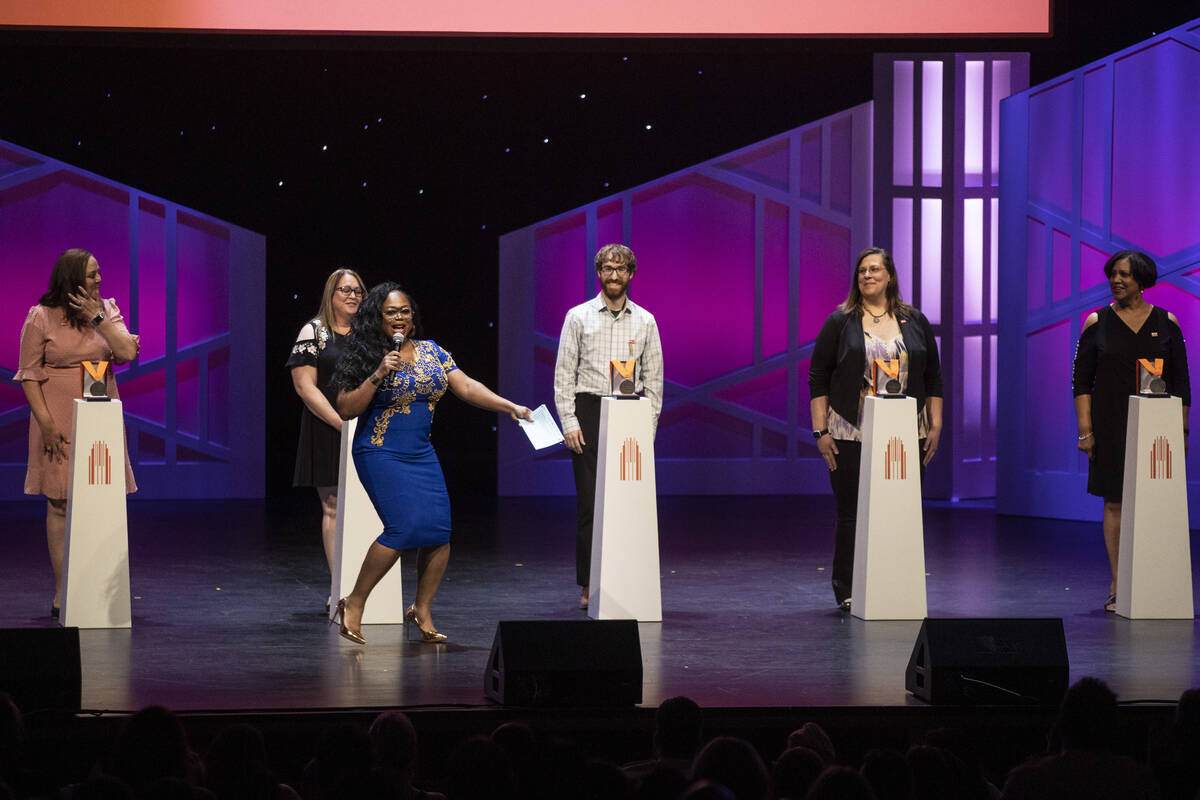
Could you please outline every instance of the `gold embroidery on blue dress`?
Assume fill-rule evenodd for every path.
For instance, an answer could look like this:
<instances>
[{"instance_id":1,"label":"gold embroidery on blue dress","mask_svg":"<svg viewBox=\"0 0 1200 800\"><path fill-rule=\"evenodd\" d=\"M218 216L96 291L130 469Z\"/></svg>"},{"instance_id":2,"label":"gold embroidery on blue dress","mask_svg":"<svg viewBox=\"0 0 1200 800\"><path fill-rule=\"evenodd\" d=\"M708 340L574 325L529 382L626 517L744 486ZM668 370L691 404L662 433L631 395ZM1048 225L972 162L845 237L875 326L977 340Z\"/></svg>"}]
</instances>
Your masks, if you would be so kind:
<instances>
[{"instance_id":1,"label":"gold embroidery on blue dress","mask_svg":"<svg viewBox=\"0 0 1200 800\"><path fill-rule=\"evenodd\" d=\"M437 402L444 394L448 385L445 367L435 354L431 345L425 341L416 341L414 345L414 359L412 363L402 362L400 367L391 377L386 385L393 393L393 401L381 413L374 426L370 442L376 446L382 446L391 417L396 413L411 414L411 405L421 395L429 394L429 409L432 413ZM404 391L400 390L402 382L407 383L405 376L412 376L412 387ZM453 366L453 359L448 357L448 363Z\"/></svg>"}]
</instances>

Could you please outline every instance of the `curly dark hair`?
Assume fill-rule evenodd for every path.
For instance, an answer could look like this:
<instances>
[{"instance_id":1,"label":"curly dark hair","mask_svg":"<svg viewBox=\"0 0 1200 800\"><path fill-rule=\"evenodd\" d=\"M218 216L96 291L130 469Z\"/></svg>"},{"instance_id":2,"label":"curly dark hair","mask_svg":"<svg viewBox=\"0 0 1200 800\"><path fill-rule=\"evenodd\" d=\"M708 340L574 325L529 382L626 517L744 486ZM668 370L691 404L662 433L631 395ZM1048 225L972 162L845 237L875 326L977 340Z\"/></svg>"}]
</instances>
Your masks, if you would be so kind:
<instances>
[{"instance_id":1,"label":"curly dark hair","mask_svg":"<svg viewBox=\"0 0 1200 800\"><path fill-rule=\"evenodd\" d=\"M383 306L389 294L398 291L406 297L413 313L409 339L419 340L424 338L419 308L412 296L397 283L386 281L371 288L351 320L351 329L344 346L344 352L330 381L331 389L351 391L359 387L378 366L383 355L392 345L392 340L384 333L381 323Z\"/></svg>"},{"instance_id":2,"label":"curly dark hair","mask_svg":"<svg viewBox=\"0 0 1200 800\"><path fill-rule=\"evenodd\" d=\"M62 309L69 323L77 329L81 329L87 321L70 306L68 295L79 291L79 287L85 284L88 263L94 256L88 250L73 248L65 251L58 257L52 269L47 290L39 299L38 303L45 307Z\"/></svg>"}]
</instances>

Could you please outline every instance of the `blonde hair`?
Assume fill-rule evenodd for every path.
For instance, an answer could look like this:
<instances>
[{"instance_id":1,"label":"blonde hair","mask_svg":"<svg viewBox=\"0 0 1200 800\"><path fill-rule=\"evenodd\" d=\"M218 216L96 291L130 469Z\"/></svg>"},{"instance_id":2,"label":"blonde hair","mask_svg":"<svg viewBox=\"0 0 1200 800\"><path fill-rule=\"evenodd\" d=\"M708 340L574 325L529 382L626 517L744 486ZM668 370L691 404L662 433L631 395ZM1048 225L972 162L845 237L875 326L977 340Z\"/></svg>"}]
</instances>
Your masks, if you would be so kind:
<instances>
[{"instance_id":1,"label":"blonde hair","mask_svg":"<svg viewBox=\"0 0 1200 800\"><path fill-rule=\"evenodd\" d=\"M326 280L322 295L322 299L317 316L320 320L322 325L329 330L333 330L334 314L332 304L333 293L346 275L350 275L357 281L359 289L363 290L365 298L366 287L360 275L354 270L347 268L340 268L333 271Z\"/></svg>"}]
</instances>

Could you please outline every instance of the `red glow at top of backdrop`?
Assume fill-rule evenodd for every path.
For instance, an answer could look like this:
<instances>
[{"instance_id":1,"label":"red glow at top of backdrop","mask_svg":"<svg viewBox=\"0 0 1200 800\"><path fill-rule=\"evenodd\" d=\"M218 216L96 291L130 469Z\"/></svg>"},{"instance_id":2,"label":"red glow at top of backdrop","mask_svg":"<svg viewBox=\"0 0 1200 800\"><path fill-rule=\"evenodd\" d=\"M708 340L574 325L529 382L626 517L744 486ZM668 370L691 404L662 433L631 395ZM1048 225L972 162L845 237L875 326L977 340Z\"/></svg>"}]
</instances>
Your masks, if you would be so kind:
<instances>
[{"instance_id":1,"label":"red glow at top of backdrop","mask_svg":"<svg viewBox=\"0 0 1200 800\"><path fill-rule=\"evenodd\" d=\"M145 30L152 31L493 35L769 36L1049 35L1052 0L751 0L576 0L567 4L559 0L459 0L455 2L397 2L393 0L105 0L0 0L0 27Z\"/></svg>"}]
</instances>

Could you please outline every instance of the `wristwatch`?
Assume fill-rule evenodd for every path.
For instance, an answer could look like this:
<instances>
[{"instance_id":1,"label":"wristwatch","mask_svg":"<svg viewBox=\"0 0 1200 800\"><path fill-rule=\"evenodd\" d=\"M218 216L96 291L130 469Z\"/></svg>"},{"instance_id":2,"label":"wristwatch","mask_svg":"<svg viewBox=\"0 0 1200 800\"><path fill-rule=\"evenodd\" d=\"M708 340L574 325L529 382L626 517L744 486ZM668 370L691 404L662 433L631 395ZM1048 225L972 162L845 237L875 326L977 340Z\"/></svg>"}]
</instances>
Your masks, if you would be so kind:
<instances>
[{"instance_id":1,"label":"wristwatch","mask_svg":"<svg viewBox=\"0 0 1200 800\"><path fill-rule=\"evenodd\" d=\"M94 326L97 326L103 322L106 318L106 317L102 310L93 317L91 321Z\"/></svg>"},{"instance_id":2,"label":"wristwatch","mask_svg":"<svg viewBox=\"0 0 1200 800\"><path fill-rule=\"evenodd\" d=\"M813 431L813 438L817 440L821 438L825 435L829 433L828 429L821 429L823 430Z\"/></svg>"}]
</instances>

